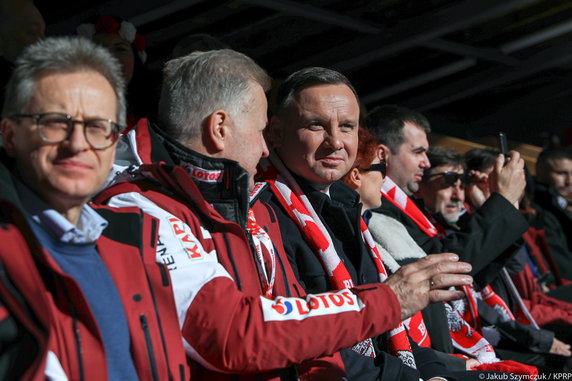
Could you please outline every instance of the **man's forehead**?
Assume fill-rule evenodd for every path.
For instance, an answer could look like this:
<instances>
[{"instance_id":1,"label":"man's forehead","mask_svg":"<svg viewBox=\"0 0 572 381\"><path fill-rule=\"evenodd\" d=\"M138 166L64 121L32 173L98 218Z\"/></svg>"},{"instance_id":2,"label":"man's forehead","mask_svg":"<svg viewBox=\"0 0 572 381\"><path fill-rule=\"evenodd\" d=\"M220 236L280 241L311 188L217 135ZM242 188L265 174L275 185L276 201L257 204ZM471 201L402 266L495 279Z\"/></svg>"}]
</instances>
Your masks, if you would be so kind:
<instances>
[{"instance_id":1,"label":"man's forehead","mask_svg":"<svg viewBox=\"0 0 572 381\"><path fill-rule=\"evenodd\" d=\"M427 149L429 145L427 137L427 134L423 128L413 123L406 121L404 124L402 132L404 140L402 144L407 144L410 146L421 146Z\"/></svg>"},{"instance_id":2,"label":"man's forehead","mask_svg":"<svg viewBox=\"0 0 572 381\"><path fill-rule=\"evenodd\" d=\"M313 102L317 103L325 101L333 102L340 101L345 102L348 98L351 102L351 106L355 106L359 108L359 104L357 98L349 86L345 84L318 84L307 86L294 93L292 98L297 105L302 105L309 102Z\"/></svg>"},{"instance_id":3,"label":"man's forehead","mask_svg":"<svg viewBox=\"0 0 572 381\"><path fill-rule=\"evenodd\" d=\"M550 161L550 165L552 170L554 171L565 170L572 170L572 160L570 159L564 158L560 158L558 159L554 159Z\"/></svg>"}]
</instances>

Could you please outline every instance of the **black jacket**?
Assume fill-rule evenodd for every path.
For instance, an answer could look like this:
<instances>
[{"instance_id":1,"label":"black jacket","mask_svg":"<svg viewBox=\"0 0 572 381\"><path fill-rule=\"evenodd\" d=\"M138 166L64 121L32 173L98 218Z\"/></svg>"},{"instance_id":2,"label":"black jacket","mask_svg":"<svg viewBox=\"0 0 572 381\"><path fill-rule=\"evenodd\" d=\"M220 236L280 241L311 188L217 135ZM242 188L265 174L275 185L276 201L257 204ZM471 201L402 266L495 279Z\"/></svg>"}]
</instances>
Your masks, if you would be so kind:
<instances>
[{"instance_id":1,"label":"black jacket","mask_svg":"<svg viewBox=\"0 0 572 381\"><path fill-rule=\"evenodd\" d=\"M506 322L498 311L479 299L477 302L478 306L478 313L483 326L489 326L491 330L496 330L500 336L498 342L491 342L495 348L504 349L516 349L520 352L533 351L531 352L549 353L554 337L554 333L543 329L537 330L532 326L523 324L515 320ZM491 285L496 294L504 300L512 311L516 311L518 301L514 299L505 280L498 276L492 280ZM526 265L528 260L524 245L506 262L505 267L510 274L518 273L523 270ZM434 217L448 232L458 230L458 227L448 223L437 213Z\"/></svg>"},{"instance_id":2,"label":"black jacket","mask_svg":"<svg viewBox=\"0 0 572 381\"><path fill-rule=\"evenodd\" d=\"M401 222L420 247L428 254L450 252L458 254L463 261L471 263L473 268L471 273L478 288L484 287L494 279L504 264L518 249L521 245L521 237L527 230L529 226L522 214L500 194L495 193L473 214L463 216L458 223L461 230L442 239L428 236L404 213L389 201L384 202L382 206L375 211L389 216ZM422 200L414 199L420 209L425 210Z\"/></svg>"},{"instance_id":3,"label":"black jacket","mask_svg":"<svg viewBox=\"0 0 572 381\"><path fill-rule=\"evenodd\" d=\"M548 243L561 272L562 277L566 279L572 279L572 213L565 208L561 208L558 202L558 195L553 187L541 182L535 183L534 207L540 210L547 240Z\"/></svg>"},{"instance_id":4,"label":"black jacket","mask_svg":"<svg viewBox=\"0 0 572 381\"><path fill-rule=\"evenodd\" d=\"M377 271L361 237L359 221L361 206L358 194L341 182L334 183L330 188L330 197L309 187L302 179L296 178L300 185L330 234L335 248L350 274L355 284L378 283ZM438 359L433 350L418 347L415 343L411 343L419 372L405 365L397 358L378 349L385 346L385 337L377 337L377 359L362 356L350 349L341 351L349 380L418 380L421 376L424 380L434 376L441 376L451 380L455 379ZM324 292L332 289L328 277L319 260L303 238L295 222L293 222L269 190L264 196L276 212L282 233L284 246L295 273L302 285L308 293Z\"/></svg>"}]
</instances>

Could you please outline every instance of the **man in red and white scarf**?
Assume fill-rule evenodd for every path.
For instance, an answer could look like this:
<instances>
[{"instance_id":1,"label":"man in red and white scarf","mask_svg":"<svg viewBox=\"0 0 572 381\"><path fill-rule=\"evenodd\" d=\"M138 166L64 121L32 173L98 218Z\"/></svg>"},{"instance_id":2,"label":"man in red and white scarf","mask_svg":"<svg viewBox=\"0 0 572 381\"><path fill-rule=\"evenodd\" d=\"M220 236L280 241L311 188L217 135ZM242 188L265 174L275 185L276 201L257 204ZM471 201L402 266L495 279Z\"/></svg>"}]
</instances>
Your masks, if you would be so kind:
<instances>
[{"instance_id":1,"label":"man in red and white scarf","mask_svg":"<svg viewBox=\"0 0 572 381\"><path fill-rule=\"evenodd\" d=\"M489 284L479 293L473 289L468 292L465 303L460 303L461 314L492 343L496 345L499 341L505 349L507 341L514 348L515 339L521 350L511 354L511 358L535 365L542 365L547 362L540 353L551 353L570 356L569 346L556 338L552 332L539 328L518 291L514 287L515 295L509 293L513 285L511 278L500 276L493 282L494 289ZM431 147L427 154L433 166L425 172L416 196L423 199L425 203L425 212L439 231L445 234L459 230L464 218L470 218L470 215L464 216L465 187L469 185L469 178L465 176L464 159L460 153L445 147ZM526 262L526 253L520 251L512 262ZM470 308L466 304L474 302L476 308ZM500 355L506 354L501 348L496 348ZM509 297L512 303L507 302ZM508 305L513 305L512 310ZM489 326L483 326L485 322Z\"/></svg>"},{"instance_id":2,"label":"man in red and white scarf","mask_svg":"<svg viewBox=\"0 0 572 381\"><path fill-rule=\"evenodd\" d=\"M258 173L271 184L271 204L275 209L282 231L285 248L296 273L307 291L316 292L339 288L346 284L360 284L377 282L385 271L368 230L360 216L360 208L356 201L357 194L338 180L351 168L355 160L358 142L359 109L356 92L347 79L339 73L324 68L308 68L292 74L278 91L277 101L278 109L271 121L269 138L275 149L268 160L261 163ZM391 379L407 379L412 370L390 357L379 351L374 340L373 354L362 347L353 349L360 353L381 358L384 368L376 371L368 366L364 356L358 356L347 350L344 358L351 379L377 379L392 374ZM416 364L424 379L440 376L439 372L444 366L437 360L433 351L429 350L430 354ZM396 327L388 336L389 350L408 365L415 365L403 360L412 356L404 354L411 349L403 347L394 352L391 345L400 347L400 335L405 335L403 328ZM424 293L435 291L435 287L426 288L427 282L424 289L406 292L399 286L395 288L400 302L406 303ZM391 285L409 266L405 266L386 282ZM418 353L414 348L416 361Z\"/></svg>"},{"instance_id":3,"label":"man in red and white scarf","mask_svg":"<svg viewBox=\"0 0 572 381\"><path fill-rule=\"evenodd\" d=\"M400 305L391 288L381 283L344 289L331 293L307 295L298 284L282 247L279 228L269 208L259 200L260 186L253 181L258 161L269 154L262 133L267 123L267 102L265 92L271 79L253 60L237 52L224 49L205 52L196 52L166 63L160 111L161 128L143 119L127 134L123 136L120 157L116 157L116 168L128 163L139 164L127 168L114 179L113 185L99 194L97 201L117 205L137 206L159 219L156 261L167 265L168 274L163 273L162 284L172 284L186 351L193 365L192 380L345 380L346 376L339 350L391 329L401 320L425 305L430 298L417 298L414 303ZM442 270L458 267L458 262L440 269L430 265L441 261L438 257L412 269L403 279L421 289L429 283L424 273L442 283Z\"/></svg>"},{"instance_id":4,"label":"man in red and white scarf","mask_svg":"<svg viewBox=\"0 0 572 381\"><path fill-rule=\"evenodd\" d=\"M431 166L426 154L429 147L427 135L430 131L429 121L420 113L397 106L383 106L372 110L366 121L368 127L376 136L387 162L387 179L382 189L384 204L374 212L384 214L395 219L403 224L417 244L428 254L434 254L445 250L457 253L473 265L473 273L477 287L483 287L496 277L504 264L519 246L514 244L528 227L526 221L519 213L515 205L524 188L523 162L517 152L511 152L508 164L504 165L504 157L498 157L493 175L490 179L492 194L482 208L473 215L463 231L452 235L440 236L438 230L423 213L424 207L421 201L412 196L418 190L424 171ZM448 325L443 321L442 312L436 308L424 311L430 333L444 333ZM433 342L434 347L446 352L453 352L453 342L450 340L437 343Z\"/></svg>"}]
</instances>

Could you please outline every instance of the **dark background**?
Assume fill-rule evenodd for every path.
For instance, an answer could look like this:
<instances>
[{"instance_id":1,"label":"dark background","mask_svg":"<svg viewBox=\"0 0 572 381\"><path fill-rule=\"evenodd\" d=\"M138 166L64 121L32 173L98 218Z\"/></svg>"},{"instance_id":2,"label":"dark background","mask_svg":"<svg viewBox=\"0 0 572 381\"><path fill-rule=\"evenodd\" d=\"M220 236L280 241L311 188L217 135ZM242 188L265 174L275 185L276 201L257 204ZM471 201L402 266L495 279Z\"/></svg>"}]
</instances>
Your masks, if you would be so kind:
<instances>
[{"instance_id":1,"label":"dark background","mask_svg":"<svg viewBox=\"0 0 572 381\"><path fill-rule=\"evenodd\" d=\"M130 20L148 39L148 68L159 72L163 62L169 59L174 43L191 33L209 33L235 49L252 57L277 80L304 66L324 66L343 71L355 85L366 108L385 103L396 103L420 110L430 117L434 131L472 140L504 130L512 140L543 145L552 134L566 144L566 132L572 125L570 103L572 92L572 0L320 0L303 1L295 0L127 0L89 1L35 0L48 25L47 35L73 34L77 25L97 15L109 14Z\"/></svg>"}]
</instances>

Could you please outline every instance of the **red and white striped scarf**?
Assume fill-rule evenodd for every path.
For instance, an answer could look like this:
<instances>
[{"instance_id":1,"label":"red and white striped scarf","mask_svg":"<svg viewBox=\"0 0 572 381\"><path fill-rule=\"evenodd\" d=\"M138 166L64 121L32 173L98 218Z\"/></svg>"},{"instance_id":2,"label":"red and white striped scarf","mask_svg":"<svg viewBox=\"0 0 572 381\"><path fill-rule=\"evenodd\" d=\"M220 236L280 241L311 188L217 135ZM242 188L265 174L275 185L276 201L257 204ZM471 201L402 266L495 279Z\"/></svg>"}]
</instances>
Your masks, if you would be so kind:
<instances>
[{"instance_id":1,"label":"red and white striped scarf","mask_svg":"<svg viewBox=\"0 0 572 381\"><path fill-rule=\"evenodd\" d=\"M272 153L268 160L263 159L259 166L259 174L270 184L270 188L292 220L297 224L303 236L322 264L328 275L331 285L336 289L350 288L354 285L351 276L336 251L329 233L325 227L306 196L288 170L277 156ZM398 327L389 332L389 350L391 354L401 359L403 363L415 369L416 367L406 330L401 322ZM378 251L363 219L360 224L362 237L368 246L381 283L388 277ZM355 345L353 349L366 356L375 357L371 338Z\"/></svg>"},{"instance_id":2,"label":"red and white striped scarf","mask_svg":"<svg viewBox=\"0 0 572 381\"><path fill-rule=\"evenodd\" d=\"M476 301L473 300L473 296L469 287L463 287L468 300L463 304L457 303L452 304L459 307L468 304L470 308L466 308L462 309L458 308L453 309L449 304L445 303L446 308L450 334L455 348L463 352L474 356L482 363L487 363L499 361L495 355L492 345L463 318L463 314L468 310L477 313L475 321L478 321L478 314L476 310ZM406 214L427 236L434 237L439 234L439 230L427 217L401 188L388 177L386 177L383 185L381 191L386 200L390 202Z\"/></svg>"},{"instance_id":3,"label":"red and white striped scarf","mask_svg":"<svg viewBox=\"0 0 572 381\"><path fill-rule=\"evenodd\" d=\"M276 270L276 255L272 241L268 234L256 221L253 209L249 207L246 229L251 236L254 244L255 254L255 259L264 294L268 298L272 297L274 289ZM250 200L254 199L263 188L264 183L256 183L250 194Z\"/></svg>"}]
</instances>

